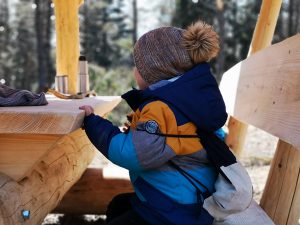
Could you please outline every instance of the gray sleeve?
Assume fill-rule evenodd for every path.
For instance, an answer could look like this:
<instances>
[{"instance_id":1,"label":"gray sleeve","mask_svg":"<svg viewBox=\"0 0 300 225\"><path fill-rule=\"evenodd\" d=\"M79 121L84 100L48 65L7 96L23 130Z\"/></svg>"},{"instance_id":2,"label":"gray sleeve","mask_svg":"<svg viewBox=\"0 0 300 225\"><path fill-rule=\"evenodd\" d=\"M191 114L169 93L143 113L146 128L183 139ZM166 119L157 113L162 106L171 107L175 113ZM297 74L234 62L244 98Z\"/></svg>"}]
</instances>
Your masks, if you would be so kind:
<instances>
[{"instance_id":1,"label":"gray sleeve","mask_svg":"<svg viewBox=\"0 0 300 225\"><path fill-rule=\"evenodd\" d=\"M140 165L145 169L150 169L159 167L165 163L176 155L174 151L166 144L166 138L158 135L149 133L142 129L132 130L132 136L133 142ZM143 128L144 123L139 123L137 127Z\"/></svg>"},{"instance_id":2,"label":"gray sleeve","mask_svg":"<svg viewBox=\"0 0 300 225\"><path fill-rule=\"evenodd\" d=\"M219 175L215 183L215 187L216 191L209 198L205 199L203 207L217 220L222 220L228 216L232 214L238 213L243 211L248 208L252 200L253 193L251 180L247 172L243 166L238 162L226 167L221 167L221 169L231 182L230 184L222 175Z\"/></svg>"}]
</instances>

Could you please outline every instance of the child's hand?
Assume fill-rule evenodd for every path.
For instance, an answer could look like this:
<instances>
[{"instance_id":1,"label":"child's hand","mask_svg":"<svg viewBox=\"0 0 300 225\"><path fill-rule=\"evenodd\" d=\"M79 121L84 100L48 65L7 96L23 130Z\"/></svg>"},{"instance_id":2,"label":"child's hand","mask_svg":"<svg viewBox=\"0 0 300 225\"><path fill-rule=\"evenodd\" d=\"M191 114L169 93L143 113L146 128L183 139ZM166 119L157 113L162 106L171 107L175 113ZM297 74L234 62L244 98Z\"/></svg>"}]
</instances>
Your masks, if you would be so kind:
<instances>
[{"instance_id":1,"label":"child's hand","mask_svg":"<svg viewBox=\"0 0 300 225\"><path fill-rule=\"evenodd\" d=\"M132 121L134 113L130 113L128 114L127 115L127 119L129 122L130 124Z\"/></svg>"},{"instance_id":2,"label":"child's hand","mask_svg":"<svg viewBox=\"0 0 300 225\"><path fill-rule=\"evenodd\" d=\"M122 130L124 133L128 133L130 129L130 123L125 122L123 128L122 126Z\"/></svg>"},{"instance_id":3,"label":"child's hand","mask_svg":"<svg viewBox=\"0 0 300 225\"><path fill-rule=\"evenodd\" d=\"M131 124L133 117L134 113L131 113L127 115L127 119L128 121L124 123L124 127L123 125L122 130L124 133L128 133L130 129Z\"/></svg>"},{"instance_id":4,"label":"child's hand","mask_svg":"<svg viewBox=\"0 0 300 225\"><path fill-rule=\"evenodd\" d=\"M94 114L94 110L91 106L87 105L83 105L85 106L81 106L78 108L85 111L85 116L88 116L92 114L93 112Z\"/></svg>"}]
</instances>

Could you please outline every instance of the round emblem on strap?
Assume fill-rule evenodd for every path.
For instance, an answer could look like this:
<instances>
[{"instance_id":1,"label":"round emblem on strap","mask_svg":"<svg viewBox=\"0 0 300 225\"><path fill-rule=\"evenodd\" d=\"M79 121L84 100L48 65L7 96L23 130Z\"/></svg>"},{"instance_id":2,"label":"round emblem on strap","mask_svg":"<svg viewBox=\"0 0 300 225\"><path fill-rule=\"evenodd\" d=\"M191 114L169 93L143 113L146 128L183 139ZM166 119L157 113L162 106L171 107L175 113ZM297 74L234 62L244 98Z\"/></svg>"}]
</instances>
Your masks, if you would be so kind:
<instances>
[{"instance_id":1,"label":"round emblem on strap","mask_svg":"<svg viewBox=\"0 0 300 225\"><path fill-rule=\"evenodd\" d=\"M145 130L149 133L151 134L155 134L158 130L158 126L159 127L157 122L153 120L150 120L146 122L144 126L145 126Z\"/></svg>"}]
</instances>

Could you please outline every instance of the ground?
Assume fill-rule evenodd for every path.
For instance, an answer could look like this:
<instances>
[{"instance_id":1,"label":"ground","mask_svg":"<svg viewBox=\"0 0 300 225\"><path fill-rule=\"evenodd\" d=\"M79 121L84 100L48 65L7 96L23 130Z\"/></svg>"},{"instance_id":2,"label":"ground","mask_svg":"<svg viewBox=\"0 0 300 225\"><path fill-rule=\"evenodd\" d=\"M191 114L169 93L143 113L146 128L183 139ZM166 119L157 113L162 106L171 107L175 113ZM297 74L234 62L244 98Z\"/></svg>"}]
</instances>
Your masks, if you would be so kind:
<instances>
[{"instance_id":1,"label":"ground","mask_svg":"<svg viewBox=\"0 0 300 225\"><path fill-rule=\"evenodd\" d=\"M250 126L248 129L248 135L247 133L246 143L240 160L247 170L251 178L253 184L254 194L254 199L259 203L267 177L272 157L273 157L278 139L256 128ZM100 225L104 224L104 216L94 215L77 216L56 214L49 214L45 219L42 225ZM98 159L98 163L101 163L100 159Z\"/></svg>"}]
</instances>

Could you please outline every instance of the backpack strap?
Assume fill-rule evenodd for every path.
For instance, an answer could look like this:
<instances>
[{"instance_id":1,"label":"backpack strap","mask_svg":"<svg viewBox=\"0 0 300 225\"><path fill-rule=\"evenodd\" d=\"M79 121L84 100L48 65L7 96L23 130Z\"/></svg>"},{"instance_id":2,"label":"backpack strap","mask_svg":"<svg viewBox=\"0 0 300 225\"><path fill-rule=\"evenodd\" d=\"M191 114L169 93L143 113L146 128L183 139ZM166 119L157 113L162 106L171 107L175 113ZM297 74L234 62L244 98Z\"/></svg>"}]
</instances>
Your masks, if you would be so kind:
<instances>
[{"instance_id":1,"label":"backpack strap","mask_svg":"<svg viewBox=\"0 0 300 225\"><path fill-rule=\"evenodd\" d=\"M206 150L208 157L214 166L223 177L230 183L232 183L231 182L221 169L221 167L227 167L227 166L235 164L237 162L236 158L232 152L226 144L226 143L216 136L213 132L209 132L203 131L198 130L197 132L201 143Z\"/></svg>"},{"instance_id":2,"label":"backpack strap","mask_svg":"<svg viewBox=\"0 0 300 225\"><path fill-rule=\"evenodd\" d=\"M174 162L171 160L168 161L168 162L170 166L174 168L188 180L196 190L197 202L197 203L202 205L204 201L204 199L210 196L211 194L207 187L201 182L183 169ZM201 191L201 189L195 184L197 184L204 188L205 190L205 192Z\"/></svg>"},{"instance_id":3,"label":"backpack strap","mask_svg":"<svg viewBox=\"0 0 300 225\"><path fill-rule=\"evenodd\" d=\"M188 180L196 190L197 206L197 212L196 216L199 217L201 216L204 200L210 196L211 194L206 186L197 179L183 169L174 162L171 160L168 161L168 162L170 166L174 168ZM206 190L205 192L201 191L201 190L196 184L196 183L198 184Z\"/></svg>"}]
</instances>

